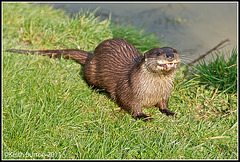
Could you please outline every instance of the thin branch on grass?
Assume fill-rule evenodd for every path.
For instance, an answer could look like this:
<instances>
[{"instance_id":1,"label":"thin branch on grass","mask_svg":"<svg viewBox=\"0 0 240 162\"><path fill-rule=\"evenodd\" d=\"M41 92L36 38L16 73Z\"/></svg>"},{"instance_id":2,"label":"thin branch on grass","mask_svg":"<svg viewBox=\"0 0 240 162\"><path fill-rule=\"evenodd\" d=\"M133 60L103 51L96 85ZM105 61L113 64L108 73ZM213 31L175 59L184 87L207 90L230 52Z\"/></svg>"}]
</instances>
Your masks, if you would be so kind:
<instances>
[{"instance_id":1,"label":"thin branch on grass","mask_svg":"<svg viewBox=\"0 0 240 162\"><path fill-rule=\"evenodd\" d=\"M206 56L210 53L215 50L218 50L220 46L224 44L224 43L229 41L231 40L227 39L221 42L213 48L208 51L204 54L199 57L193 61L187 64L188 66L193 64L198 61L204 58L206 57L204 56Z\"/></svg>"}]
</instances>

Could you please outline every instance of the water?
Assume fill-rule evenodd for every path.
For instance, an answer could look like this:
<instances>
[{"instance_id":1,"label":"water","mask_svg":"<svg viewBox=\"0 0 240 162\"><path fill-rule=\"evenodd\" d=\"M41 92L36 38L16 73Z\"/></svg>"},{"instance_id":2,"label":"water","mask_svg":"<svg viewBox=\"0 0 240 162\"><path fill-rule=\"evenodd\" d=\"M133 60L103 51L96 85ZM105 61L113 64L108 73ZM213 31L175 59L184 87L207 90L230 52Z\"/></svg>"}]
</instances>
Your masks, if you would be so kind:
<instances>
[{"instance_id":1,"label":"water","mask_svg":"<svg viewBox=\"0 0 240 162\"><path fill-rule=\"evenodd\" d=\"M63 9L73 14L79 12L79 11L88 9L92 11L99 7L100 7L95 16L101 15L101 19L108 19L110 12L112 16L112 22L121 24L125 23L134 25L144 27L148 33L156 33L160 37L164 36L164 41L172 44L171 46L183 55L185 56L185 63L190 62L214 47L223 40L230 39L230 42L225 44L224 51L231 51L237 44L238 37L237 36L237 11L238 13L237 3L171 3L160 3L153 2L155 3L54 3L52 7ZM211 58L209 55L207 59Z\"/></svg>"}]
</instances>

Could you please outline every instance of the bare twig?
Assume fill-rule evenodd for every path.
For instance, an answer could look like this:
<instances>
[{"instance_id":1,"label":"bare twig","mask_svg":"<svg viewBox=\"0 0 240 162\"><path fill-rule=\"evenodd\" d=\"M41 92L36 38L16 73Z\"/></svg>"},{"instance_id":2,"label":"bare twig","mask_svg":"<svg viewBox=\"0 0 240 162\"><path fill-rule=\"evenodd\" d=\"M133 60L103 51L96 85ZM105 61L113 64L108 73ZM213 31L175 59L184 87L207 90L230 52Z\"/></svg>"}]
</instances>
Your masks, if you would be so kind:
<instances>
[{"instance_id":1,"label":"bare twig","mask_svg":"<svg viewBox=\"0 0 240 162\"><path fill-rule=\"evenodd\" d=\"M220 46L226 42L230 41L231 40L227 39L221 42L213 48L208 51L204 54L199 57L193 61L187 64L187 65L191 65L198 61L202 59L207 55L213 51L218 49Z\"/></svg>"}]
</instances>

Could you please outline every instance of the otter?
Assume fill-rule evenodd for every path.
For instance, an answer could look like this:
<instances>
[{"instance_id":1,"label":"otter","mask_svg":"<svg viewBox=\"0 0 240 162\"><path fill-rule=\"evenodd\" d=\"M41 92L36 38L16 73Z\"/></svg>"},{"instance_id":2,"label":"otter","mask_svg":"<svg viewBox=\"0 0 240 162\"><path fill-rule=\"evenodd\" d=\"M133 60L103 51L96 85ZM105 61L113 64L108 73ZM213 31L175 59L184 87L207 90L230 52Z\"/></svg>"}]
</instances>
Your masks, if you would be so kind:
<instances>
[{"instance_id":1,"label":"otter","mask_svg":"<svg viewBox=\"0 0 240 162\"><path fill-rule=\"evenodd\" d=\"M180 63L180 56L175 49L169 47L155 48L150 50L143 55L130 43L128 41L121 38L113 38L104 41L97 46L93 54L89 52L77 49L51 50L35 50L35 51L11 49L5 51L32 54L36 53L41 55L45 55L51 57L61 57L74 60L84 66L83 71L83 77L89 85L95 88L102 89L110 94L110 97L123 109L131 114L134 119L143 119L143 121L147 121L152 120L151 115L143 113L142 108L146 108L154 106L158 107L161 112L168 116L169 115L173 116L175 113L169 110L168 105L170 95L172 90L173 90L175 74Z\"/></svg>"}]
</instances>

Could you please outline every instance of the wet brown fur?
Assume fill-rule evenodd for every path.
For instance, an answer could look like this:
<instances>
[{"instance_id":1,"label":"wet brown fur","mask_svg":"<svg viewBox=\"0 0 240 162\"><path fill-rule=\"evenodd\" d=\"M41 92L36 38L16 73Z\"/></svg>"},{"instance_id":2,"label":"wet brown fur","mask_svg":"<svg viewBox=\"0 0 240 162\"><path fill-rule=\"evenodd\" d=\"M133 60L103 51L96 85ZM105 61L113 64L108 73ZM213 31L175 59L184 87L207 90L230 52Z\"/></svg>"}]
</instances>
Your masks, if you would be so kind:
<instances>
[{"instance_id":1,"label":"wet brown fur","mask_svg":"<svg viewBox=\"0 0 240 162\"><path fill-rule=\"evenodd\" d=\"M157 48L151 50L142 55L132 44L125 40L120 38L112 38L104 41L97 46L93 54L82 50L71 49L61 50L39 50L35 51L8 49L7 51L13 52L28 53L32 54L37 53L41 55L53 56L58 57L62 56L66 58L70 58L85 66L84 67L84 78L88 84L94 86L94 87L103 89L110 94L111 98L115 100L124 110L129 112L135 119L140 118L144 118L144 121L148 121L150 116L142 112L142 107L148 107L155 106L159 108L159 110L167 115L173 115L175 114L168 109L168 102L173 86L175 73L179 65L180 57L176 50L169 47ZM170 70L164 65L158 65L160 64L171 63L175 62L174 66Z\"/></svg>"}]
</instances>

